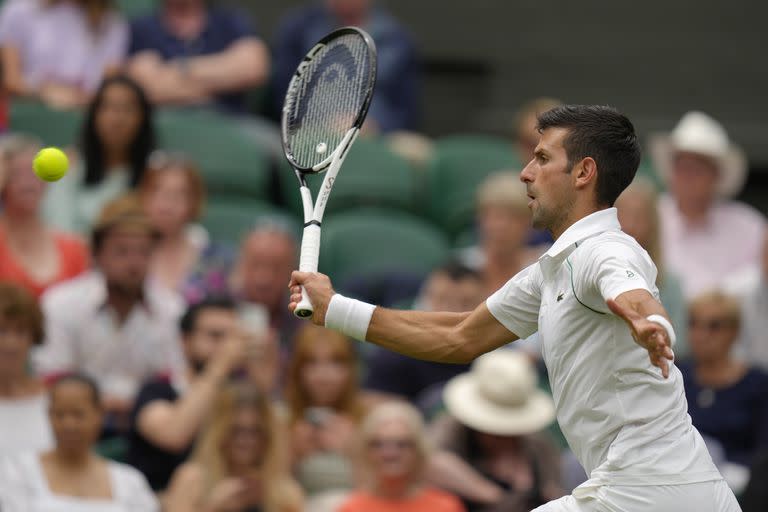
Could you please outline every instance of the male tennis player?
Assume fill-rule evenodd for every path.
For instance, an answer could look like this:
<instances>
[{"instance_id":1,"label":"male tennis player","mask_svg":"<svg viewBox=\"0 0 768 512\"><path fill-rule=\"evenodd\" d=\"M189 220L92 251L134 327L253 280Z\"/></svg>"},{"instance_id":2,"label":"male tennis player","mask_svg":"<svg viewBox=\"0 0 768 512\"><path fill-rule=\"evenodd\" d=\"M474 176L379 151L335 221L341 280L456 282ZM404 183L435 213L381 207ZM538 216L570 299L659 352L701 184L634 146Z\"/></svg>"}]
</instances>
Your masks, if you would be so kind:
<instances>
[{"instance_id":1,"label":"male tennis player","mask_svg":"<svg viewBox=\"0 0 768 512\"><path fill-rule=\"evenodd\" d=\"M335 294L328 278L322 274L294 272L291 281L291 310L300 299L300 285L304 285L315 308L312 321L413 357L446 362L465 362L507 343L539 331L561 428L590 479L567 496L537 508L536 512L606 511L657 512L729 512L741 509L713 463L688 414L680 371L670 363L675 335L655 287L657 270L646 252L620 229L613 203L633 178L640 159L640 149L631 121L613 109L599 106L560 106L541 114L538 121L541 136L533 159L522 172L535 227L549 230L556 242L535 264L520 272L471 313L444 313L388 310Z\"/></svg>"}]
</instances>

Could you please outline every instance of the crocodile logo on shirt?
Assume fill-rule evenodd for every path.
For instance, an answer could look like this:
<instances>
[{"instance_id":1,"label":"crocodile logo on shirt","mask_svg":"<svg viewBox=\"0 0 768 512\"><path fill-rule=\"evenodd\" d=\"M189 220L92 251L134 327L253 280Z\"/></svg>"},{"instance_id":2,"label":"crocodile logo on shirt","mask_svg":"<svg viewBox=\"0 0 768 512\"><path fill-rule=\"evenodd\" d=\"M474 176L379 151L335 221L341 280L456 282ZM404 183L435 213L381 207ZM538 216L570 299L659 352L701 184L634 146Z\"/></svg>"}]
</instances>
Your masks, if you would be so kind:
<instances>
[{"instance_id":1,"label":"crocodile logo on shirt","mask_svg":"<svg viewBox=\"0 0 768 512\"><path fill-rule=\"evenodd\" d=\"M565 292L560 292L557 297L556 300L558 302L560 302L562 299L563 301L564 293Z\"/></svg>"}]
</instances>

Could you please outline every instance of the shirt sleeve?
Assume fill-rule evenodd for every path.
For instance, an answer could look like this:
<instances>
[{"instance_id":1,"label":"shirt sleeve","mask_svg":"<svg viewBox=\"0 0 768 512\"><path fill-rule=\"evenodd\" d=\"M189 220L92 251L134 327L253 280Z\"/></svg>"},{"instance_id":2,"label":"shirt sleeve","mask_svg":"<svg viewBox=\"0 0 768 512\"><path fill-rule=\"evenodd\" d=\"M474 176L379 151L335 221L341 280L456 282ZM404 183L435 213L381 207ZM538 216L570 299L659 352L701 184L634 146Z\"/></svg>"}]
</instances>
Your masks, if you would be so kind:
<instances>
[{"instance_id":1,"label":"shirt sleeve","mask_svg":"<svg viewBox=\"0 0 768 512\"><path fill-rule=\"evenodd\" d=\"M634 246L627 242L619 240L604 242L595 246L587 258L588 266L584 275L588 282L582 283L588 287L595 286L604 303L609 298L613 299L625 292L637 289L646 290L658 299L658 291L655 286L656 276L656 269L646 252L638 246Z\"/></svg>"},{"instance_id":2,"label":"shirt sleeve","mask_svg":"<svg viewBox=\"0 0 768 512\"><path fill-rule=\"evenodd\" d=\"M537 262L520 272L486 300L486 305L493 316L510 331L522 339L528 337L538 330L538 318L541 300L541 282L540 275Z\"/></svg>"}]
</instances>

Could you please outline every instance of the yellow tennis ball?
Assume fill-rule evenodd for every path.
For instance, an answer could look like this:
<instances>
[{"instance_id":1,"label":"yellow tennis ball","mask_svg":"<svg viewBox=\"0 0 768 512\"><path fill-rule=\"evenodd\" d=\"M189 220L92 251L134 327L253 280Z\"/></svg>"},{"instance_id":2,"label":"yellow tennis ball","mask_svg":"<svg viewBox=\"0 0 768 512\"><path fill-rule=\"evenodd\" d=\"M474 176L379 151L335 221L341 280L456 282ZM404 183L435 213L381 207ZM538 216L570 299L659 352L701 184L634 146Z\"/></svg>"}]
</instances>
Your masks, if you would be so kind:
<instances>
[{"instance_id":1,"label":"yellow tennis ball","mask_svg":"<svg viewBox=\"0 0 768 512\"><path fill-rule=\"evenodd\" d=\"M56 181L60 179L67 173L69 164L68 159L65 153L59 149L54 147L48 147L39 151L33 162L33 168L36 175L41 179L45 181Z\"/></svg>"}]
</instances>

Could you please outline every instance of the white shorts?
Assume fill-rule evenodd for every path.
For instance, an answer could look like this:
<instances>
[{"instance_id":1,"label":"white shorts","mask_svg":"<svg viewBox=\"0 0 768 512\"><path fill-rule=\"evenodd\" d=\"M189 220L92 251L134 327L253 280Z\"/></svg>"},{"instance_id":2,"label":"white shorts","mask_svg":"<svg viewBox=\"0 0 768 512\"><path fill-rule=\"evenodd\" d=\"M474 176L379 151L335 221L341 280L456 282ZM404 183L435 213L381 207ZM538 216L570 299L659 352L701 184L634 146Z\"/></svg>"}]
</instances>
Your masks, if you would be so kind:
<instances>
[{"instance_id":1,"label":"white shorts","mask_svg":"<svg viewBox=\"0 0 768 512\"><path fill-rule=\"evenodd\" d=\"M707 512L741 512L741 509L733 493L724 480L678 485L646 486L601 486L594 497L586 498L578 498L567 496L538 507L531 512L679 512L684 511Z\"/></svg>"}]
</instances>

